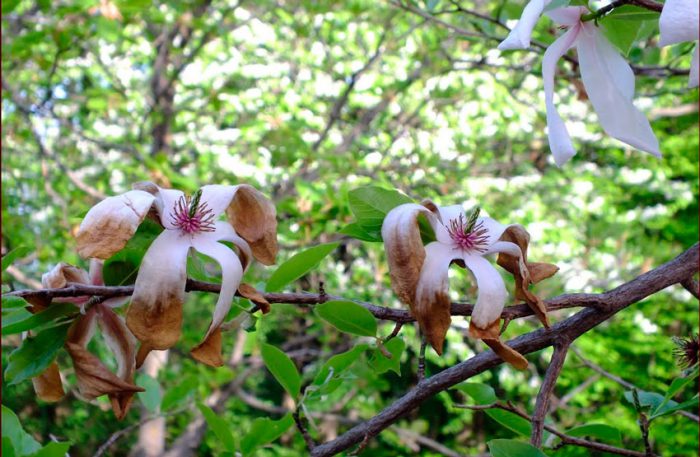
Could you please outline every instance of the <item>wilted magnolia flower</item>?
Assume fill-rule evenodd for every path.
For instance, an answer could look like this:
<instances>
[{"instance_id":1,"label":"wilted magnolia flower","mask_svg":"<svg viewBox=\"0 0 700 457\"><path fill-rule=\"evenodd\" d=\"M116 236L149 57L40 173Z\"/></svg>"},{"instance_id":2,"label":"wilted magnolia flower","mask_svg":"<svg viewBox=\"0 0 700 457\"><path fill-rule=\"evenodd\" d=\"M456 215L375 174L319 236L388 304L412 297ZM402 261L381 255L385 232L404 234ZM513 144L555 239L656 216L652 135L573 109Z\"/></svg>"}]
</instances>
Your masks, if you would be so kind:
<instances>
[{"instance_id":1,"label":"wilted magnolia flower","mask_svg":"<svg viewBox=\"0 0 700 457\"><path fill-rule=\"evenodd\" d=\"M85 310L73 323L68 332L65 347L72 360L80 393L89 400L107 394L110 399L114 413L119 420L126 415L133 399L133 394L144 390L133 383L135 370L136 340L126 326L123 319L110 308L127 302L125 298L119 297L99 302ZM92 259L89 273L77 267L62 262L42 276L42 286L46 288L60 288L72 283L102 285L102 261ZM32 379L38 397L46 401L57 401L64 395L58 365L54 361L43 373ZM94 355L87 350L87 346L94 334L96 326L99 326L104 339L115 356L117 363L117 374L113 373ZM67 297L53 300L72 303L82 307L88 302L89 297ZM33 300L34 312L40 311L43 306Z\"/></svg>"},{"instance_id":2,"label":"wilted magnolia flower","mask_svg":"<svg viewBox=\"0 0 700 457\"><path fill-rule=\"evenodd\" d=\"M585 7L567 7L555 9L546 13L553 21L569 29L548 47L543 58L542 71L544 84L549 143L557 166L561 166L576 154L566 127L554 105L554 78L557 62L573 45L577 48L581 77L588 96L598 116L601 127L609 135L636 148L661 157L658 142L647 119L632 103L635 83L632 70L625 60L613 47L593 22L583 22L580 17L588 12ZM549 1L533 0L525 8L518 24L500 45L499 50L528 48L532 30Z\"/></svg>"},{"instance_id":3,"label":"wilted magnolia flower","mask_svg":"<svg viewBox=\"0 0 700 457\"><path fill-rule=\"evenodd\" d=\"M666 46L677 43L697 41L699 37L699 2L696 0L665 0L659 22L660 35L659 46ZM691 61L690 72L688 84L690 88L698 86L700 61L699 54L700 50L700 46L696 43Z\"/></svg>"},{"instance_id":4,"label":"wilted magnolia flower","mask_svg":"<svg viewBox=\"0 0 700 457\"><path fill-rule=\"evenodd\" d=\"M516 296L526 301L544 325L548 326L545 307L541 300L528 290L528 286L552 275L559 269L555 265L540 263L528 263L526 258L529 235L521 225L505 226L488 217L479 217L479 208L466 215L461 205L439 207L427 199L421 205L409 203L398 206L388 213L383 223L382 234L389 264L393 288L401 300L409 305L432 347L441 355L445 336L451 322L448 271L449 266L454 263L467 268L474 276L478 289L478 297L471 317L470 333L473 337L480 338L505 360L521 370L528 365L523 356L500 342L499 319L508 295L502 278L485 256L499 252L498 264L513 274L516 280ZM421 214L425 216L434 231L437 240L423 246L417 217Z\"/></svg>"},{"instance_id":5,"label":"wilted magnolia flower","mask_svg":"<svg viewBox=\"0 0 700 457\"><path fill-rule=\"evenodd\" d=\"M136 279L135 288L126 317L127 325L142 344L137 355L137 367L141 364L151 349L168 349L179 339L183 317L182 310L185 295L187 255L193 249L214 259L220 264L222 272L222 286L210 326L203 340L190 352L198 361L214 366L224 365L221 355L221 325L231 306L232 300L252 256L267 265L273 264L278 249L276 237L276 213L274 205L258 191L249 185L207 185L188 198L181 191L161 188L151 183L138 183L133 190L121 195L107 198L92 208L85 217L77 234L78 251L83 257L106 259L123 248L149 212L165 229L152 243L145 254ZM231 241L239 250L238 256L219 241ZM216 220L223 212L227 215L228 221Z\"/></svg>"}]
</instances>

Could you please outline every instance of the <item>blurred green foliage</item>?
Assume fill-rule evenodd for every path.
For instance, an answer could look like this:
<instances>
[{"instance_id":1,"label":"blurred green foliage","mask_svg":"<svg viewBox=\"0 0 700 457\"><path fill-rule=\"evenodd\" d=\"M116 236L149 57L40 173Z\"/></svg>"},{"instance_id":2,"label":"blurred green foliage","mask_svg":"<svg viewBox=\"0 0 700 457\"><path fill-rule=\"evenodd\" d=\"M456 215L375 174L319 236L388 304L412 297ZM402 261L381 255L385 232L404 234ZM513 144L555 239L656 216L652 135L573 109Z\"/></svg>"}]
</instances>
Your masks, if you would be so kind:
<instances>
[{"instance_id":1,"label":"blurred green foliage","mask_svg":"<svg viewBox=\"0 0 700 457\"><path fill-rule=\"evenodd\" d=\"M2 252L29 246L3 275L4 290L29 287L58 261L87 266L77 255L73 237L85 212L102 197L127 191L133 182L146 180L192 192L205 183L251 183L272 198L277 207L281 248L278 264L314 245L337 242L339 247L294 283L285 285L285 291L319 291L385 306L401 306L391 291L385 257L375 227L353 226L356 189L370 185L399 190L412 199L480 207L499 222L524 224L532 235L530 258L559 264L560 273L535 288L540 296L608 290L674 257L698 240L698 91L685 90L686 76L638 76L636 103L649 116L665 157L657 160L604 136L581 88L575 66L561 63L557 80L558 105L569 126L579 154L563 168L554 167L547 145L539 49L499 54L494 48L521 11L520 2L415 2L408 5L482 37L465 36L388 2L306 0L245 2L178 0L161 4L139 0L34 2L21 0L3 2ZM105 397L86 404L75 396L75 375L63 350L57 355L70 393L57 405L36 401L30 382L2 386L3 404L17 413L24 428L43 444L53 437L75 443L70 455L90 456L113 434L157 410L165 414L167 446L176 440L212 395L224 395L211 413L225 425L205 434L196 455L218 455L239 445L258 456L305 456L305 444L285 414L290 398L263 364L265 343L283 350L299 371L304 408L312 415L311 435L325 441L360 420L371 417L415 385L420 341L413 326L405 326L384 357L371 339L343 333L305 307L279 304L244 329L224 334L224 352L232 364L215 370L198 364L187 355L209 323L216 296L192 292L186 304L183 337L155 378L140 378L147 391L122 423L115 422ZM677 285L633 306L577 340L574 347L587 359L645 391L663 394L681 371L674 361L672 337L698 332L698 302ZM487 452L487 440L516 438L517 434L492 415L452 407L466 398L451 390L429 400L368 444L367 455L440 455L414 440L420 434L467 456ZM623 398L627 389L588 368L571 353L556 386L552 421L561 431L593 423L618 429L626 448L643 450L635 408ZM488 385L499 398L531 411L551 350L529 356L531 370L517 373L504 364L469 381ZM630 42L630 29L603 21L607 30L618 30L631 62L639 66L688 68L691 45L657 48L654 21L646 17ZM694 457L698 448L697 423L674 413L654 420L650 436L658 453ZM467 320L455 317L443 358L428 350L427 376L486 349L466 336ZM462 270L451 271L453 299L474 300L476 288ZM275 269L254 265L244 279L262 290ZM126 455L136 443L137 433L129 433L110 446L110 455ZM553 40L557 29L545 18L536 28L534 38L545 45ZM538 327L527 318L510 323L506 339ZM3 336L2 366L20 341L17 335ZM589 455L587 450L566 446L546 454L565 457ZM115 367L105 343L93 341L89 349ZM217 278L217 267L200 258L199 277ZM138 262L138 246L113 262ZM378 336L389 336L394 325L380 321ZM232 443L218 435L227 427L233 431ZM555 322L576 310L553 312ZM480 12L494 21L470 15L467 10ZM688 400L685 390L673 400Z\"/></svg>"}]
</instances>

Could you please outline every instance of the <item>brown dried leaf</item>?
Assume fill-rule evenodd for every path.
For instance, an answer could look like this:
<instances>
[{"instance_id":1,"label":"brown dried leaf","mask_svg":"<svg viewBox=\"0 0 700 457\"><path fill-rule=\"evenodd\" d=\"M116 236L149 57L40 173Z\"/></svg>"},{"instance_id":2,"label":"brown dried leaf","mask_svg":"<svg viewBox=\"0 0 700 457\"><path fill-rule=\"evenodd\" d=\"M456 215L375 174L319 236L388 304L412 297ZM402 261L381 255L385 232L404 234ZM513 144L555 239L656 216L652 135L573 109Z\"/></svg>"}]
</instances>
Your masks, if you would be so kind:
<instances>
[{"instance_id":1,"label":"brown dried leaf","mask_svg":"<svg viewBox=\"0 0 700 457\"><path fill-rule=\"evenodd\" d=\"M484 343L488 345L498 356L515 368L519 370L525 370L528 366L528 361L519 353L510 347L501 342L497 337L496 339L483 339Z\"/></svg>"},{"instance_id":2,"label":"brown dried leaf","mask_svg":"<svg viewBox=\"0 0 700 457\"><path fill-rule=\"evenodd\" d=\"M107 198L90 209L83 220L76 236L78 252L83 258L96 258L105 260L123 248L136 231L138 227L149 211L154 201L154 195L138 190L133 190L121 195Z\"/></svg>"},{"instance_id":3,"label":"brown dried leaf","mask_svg":"<svg viewBox=\"0 0 700 457\"><path fill-rule=\"evenodd\" d=\"M230 222L236 231L244 240L248 242L255 258L265 265L271 265L275 263L275 259L278 251L276 211L274 204L260 192L252 186L243 184L238 186L234 196L226 212Z\"/></svg>"},{"instance_id":4,"label":"brown dried leaf","mask_svg":"<svg viewBox=\"0 0 700 457\"><path fill-rule=\"evenodd\" d=\"M57 402L63 397L65 392L63 388L59 370L57 363L54 361L49 365L45 371L32 379L33 386L38 398L47 402Z\"/></svg>"},{"instance_id":5,"label":"brown dried leaf","mask_svg":"<svg viewBox=\"0 0 700 457\"><path fill-rule=\"evenodd\" d=\"M254 303L259 307L263 314L267 314L270 310L270 304L265 298L262 293L250 285L245 283L241 283L238 288L238 291L241 296L248 299Z\"/></svg>"},{"instance_id":6,"label":"brown dried leaf","mask_svg":"<svg viewBox=\"0 0 700 457\"><path fill-rule=\"evenodd\" d=\"M222 336L221 329L219 328L211 332L208 338L207 338L191 350L191 354L193 358L200 362L213 367L220 367L224 364L222 356Z\"/></svg>"}]
</instances>

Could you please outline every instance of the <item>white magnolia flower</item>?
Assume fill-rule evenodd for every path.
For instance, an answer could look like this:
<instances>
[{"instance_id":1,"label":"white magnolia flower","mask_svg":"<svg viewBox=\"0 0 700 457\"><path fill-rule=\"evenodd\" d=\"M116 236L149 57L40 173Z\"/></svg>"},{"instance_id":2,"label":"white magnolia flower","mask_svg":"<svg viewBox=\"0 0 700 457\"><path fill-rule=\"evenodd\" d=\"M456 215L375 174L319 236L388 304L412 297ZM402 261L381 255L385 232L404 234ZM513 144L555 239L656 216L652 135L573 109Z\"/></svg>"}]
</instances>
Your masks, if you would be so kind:
<instances>
[{"instance_id":1,"label":"white magnolia flower","mask_svg":"<svg viewBox=\"0 0 700 457\"><path fill-rule=\"evenodd\" d=\"M659 22L660 35L659 46L666 46L678 43L685 42L697 41L699 37L699 2L696 0L667 0L664 4ZM700 64L699 57L700 46L696 44L692 57L688 85L690 88L698 86L698 76Z\"/></svg>"},{"instance_id":2,"label":"white magnolia flower","mask_svg":"<svg viewBox=\"0 0 700 457\"><path fill-rule=\"evenodd\" d=\"M163 232L153 241L145 254L136 279L134 292L126 316L127 326L142 343L137 359L138 366L151 349L168 349L179 339L183 317L182 308L185 292L187 255L193 249L216 260L221 265L222 279L221 289L210 326L202 342L191 351L196 360L215 366L222 366L221 349L221 326L230 308L234 296L252 256L266 264L272 264L277 252L275 207L260 192L248 185L229 186L219 185L205 185L191 197L186 197L182 191L161 188L151 183L139 183L136 189L121 195L105 199L90 210L81 224L77 237L79 253L84 257L105 259L122 249L135 232L138 226L151 211L164 228ZM220 241L232 242L239 250L237 255ZM229 217L227 221L216 219L224 213Z\"/></svg>"},{"instance_id":3,"label":"white magnolia flower","mask_svg":"<svg viewBox=\"0 0 700 457\"><path fill-rule=\"evenodd\" d=\"M555 273L557 268L548 264L527 264L521 244L527 249L528 234L520 225L505 226L488 217L480 217L478 208L467 216L460 205L440 207L427 200L421 205L409 203L398 206L388 213L383 223L382 234L389 263L393 287L401 299L408 304L431 345L440 355L446 332L451 322L448 272L449 266L453 263L466 267L474 276L478 289L478 296L471 316L470 335L481 338L505 360L519 368L527 367L527 361L519 354L500 342L499 320L508 296L502 276L486 258L489 254L500 253L499 263L520 279L519 287L526 289L532 281L530 266L535 268L538 281ZM423 247L418 222L418 215L425 215L434 232L436 240ZM543 304L532 293L528 302L547 326Z\"/></svg>"},{"instance_id":4,"label":"white magnolia flower","mask_svg":"<svg viewBox=\"0 0 700 457\"><path fill-rule=\"evenodd\" d=\"M581 77L588 96L598 116L601 127L609 135L640 150L660 156L659 144L646 117L633 105L634 85L634 75L629 65L607 40L594 23L581 21L581 16L588 12L585 7L568 7L555 9L545 14L557 23L569 29L548 47L544 55L542 69L544 83L549 142L556 164L560 167L576 154L567 129L554 105L554 78L557 61L572 47L577 47ZM518 24L507 38L499 45L499 49L521 49L529 46L531 30L549 1L533 0L526 7Z\"/></svg>"}]
</instances>

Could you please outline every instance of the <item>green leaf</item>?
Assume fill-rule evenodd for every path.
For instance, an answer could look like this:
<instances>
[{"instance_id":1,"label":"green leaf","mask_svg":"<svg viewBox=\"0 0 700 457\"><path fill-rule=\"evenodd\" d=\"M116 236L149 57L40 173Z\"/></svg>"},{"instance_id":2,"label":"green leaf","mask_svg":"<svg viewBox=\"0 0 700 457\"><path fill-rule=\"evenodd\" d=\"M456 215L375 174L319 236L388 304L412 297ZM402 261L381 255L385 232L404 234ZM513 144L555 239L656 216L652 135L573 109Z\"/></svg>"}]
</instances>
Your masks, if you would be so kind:
<instances>
[{"instance_id":1,"label":"green leaf","mask_svg":"<svg viewBox=\"0 0 700 457\"><path fill-rule=\"evenodd\" d=\"M25 308L30 305L23 298L15 296L2 296L2 311L5 312L9 310L20 309Z\"/></svg>"},{"instance_id":2,"label":"green leaf","mask_svg":"<svg viewBox=\"0 0 700 457\"><path fill-rule=\"evenodd\" d=\"M358 225L368 233L379 233L384 219L387 213L396 206L406 203L412 203L414 200L394 189L389 189L373 186L369 186L351 190L348 194L348 199L350 208L356 219Z\"/></svg>"},{"instance_id":3,"label":"green leaf","mask_svg":"<svg viewBox=\"0 0 700 457\"><path fill-rule=\"evenodd\" d=\"M623 56L627 56L640 30L640 25L633 21L605 21L600 22L600 29L613 46L619 50Z\"/></svg>"},{"instance_id":4,"label":"green leaf","mask_svg":"<svg viewBox=\"0 0 700 457\"><path fill-rule=\"evenodd\" d=\"M274 420L267 418L256 418L249 431L241 440L241 450L244 455L250 455L257 448L273 441L277 439L293 425L293 419L290 413L278 420Z\"/></svg>"},{"instance_id":5,"label":"green leaf","mask_svg":"<svg viewBox=\"0 0 700 457\"><path fill-rule=\"evenodd\" d=\"M301 377L296 367L290 358L281 350L271 345L263 343L261 346L261 352L263 360L266 366L275 378L290 395L294 400L298 397L301 385Z\"/></svg>"},{"instance_id":6,"label":"green leaf","mask_svg":"<svg viewBox=\"0 0 700 457\"><path fill-rule=\"evenodd\" d=\"M338 243L329 243L312 247L296 254L279 266L269 279L266 286L266 292L273 292L278 291L283 287L293 281L301 277L317 266L327 255L337 248Z\"/></svg>"},{"instance_id":7,"label":"green leaf","mask_svg":"<svg viewBox=\"0 0 700 457\"><path fill-rule=\"evenodd\" d=\"M500 409L488 409L484 412L494 420L509 429L523 436L529 437L531 434L531 423L525 419L511 412Z\"/></svg>"},{"instance_id":8,"label":"green leaf","mask_svg":"<svg viewBox=\"0 0 700 457\"><path fill-rule=\"evenodd\" d=\"M378 231L369 231L365 229L357 223L352 223L342 228L339 232L340 233L362 241L375 242L382 242L381 233Z\"/></svg>"},{"instance_id":9,"label":"green leaf","mask_svg":"<svg viewBox=\"0 0 700 457\"><path fill-rule=\"evenodd\" d=\"M662 402L652 411L652 415L654 415L658 412L679 392L686 386L695 380L698 376L698 367L696 366L687 376L683 377L679 377L673 380Z\"/></svg>"},{"instance_id":10,"label":"green leaf","mask_svg":"<svg viewBox=\"0 0 700 457\"><path fill-rule=\"evenodd\" d=\"M356 303L348 301L333 300L320 304L315 307L315 312L323 319L341 331L352 334L362 336L376 336L377 328L377 322L372 313L362 306Z\"/></svg>"},{"instance_id":11,"label":"green leaf","mask_svg":"<svg viewBox=\"0 0 700 457\"><path fill-rule=\"evenodd\" d=\"M197 378L192 375L187 377L180 383L174 387L166 389L161 402L161 407L162 411L167 411L184 400L196 390L198 383Z\"/></svg>"},{"instance_id":12,"label":"green leaf","mask_svg":"<svg viewBox=\"0 0 700 457\"><path fill-rule=\"evenodd\" d=\"M24 319L13 322L7 322L4 318L2 322L2 335L7 335L19 333L34 329L64 317L74 315L79 313L78 307L70 303L57 303L36 314L29 313Z\"/></svg>"},{"instance_id":13,"label":"green leaf","mask_svg":"<svg viewBox=\"0 0 700 457\"><path fill-rule=\"evenodd\" d=\"M103 268L103 277L105 285L110 286L134 284L137 273L144 255L151 243L162 231L162 227L153 221L145 219L138 228L133 237L129 240L124 248L105 261Z\"/></svg>"},{"instance_id":14,"label":"green leaf","mask_svg":"<svg viewBox=\"0 0 700 457\"><path fill-rule=\"evenodd\" d=\"M698 396L697 394L691 398L691 399L681 403L674 405L670 405L670 402L663 407L658 408L658 412L652 414L649 419L652 420L675 412L679 410L682 410L697 406L698 404Z\"/></svg>"},{"instance_id":15,"label":"green leaf","mask_svg":"<svg viewBox=\"0 0 700 457\"><path fill-rule=\"evenodd\" d=\"M2 451L0 455L2 455L2 457L17 457L17 454L12 443L12 442L9 437L5 436L2 436Z\"/></svg>"},{"instance_id":16,"label":"green leaf","mask_svg":"<svg viewBox=\"0 0 700 457\"><path fill-rule=\"evenodd\" d=\"M480 383L464 382L454 386L459 390L463 392L473 399L476 405L489 405L494 403L498 400L494 390L491 386Z\"/></svg>"},{"instance_id":17,"label":"green leaf","mask_svg":"<svg viewBox=\"0 0 700 457\"><path fill-rule=\"evenodd\" d=\"M551 11L555 9L568 6L570 4L570 0L553 0L543 9L543 13Z\"/></svg>"},{"instance_id":18,"label":"green leaf","mask_svg":"<svg viewBox=\"0 0 700 457\"><path fill-rule=\"evenodd\" d=\"M487 442L492 457L548 457L543 452L528 443L510 439L498 439Z\"/></svg>"},{"instance_id":19,"label":"green leaf","mask_svg":"<svg viewBox=\"0 0 700 457\"><path fill-rule=\"evenodd\" d=\"M212 409L202 403L198 403L197 406L203 415L208 425L227 451L234 452L236 447L234 437L231 431L231 426L216 414Z\"/></svg>"},{"instance_id":20,"label":"green leaf","mask_svg":"<svg viewBox=\"0 0 700 457\"><path fill-rule=\"evenodd\" d=\"M619 429L605 424L592 423L575 427L564 432L568 435L576 437L588 437L595 438L601 441L615 443L621 443L621 433Z\"/></svg>"},{"instance_id":21,"label":"green leaf","mask_svg":"<svg viewBox=\"0 0 700 457\"><path fill-rule=\"evenodd\" d=\"M64 457L70 448L71 444L70 442L50 442L45 446L35 453L31 454L31 457Z\"/></svg>"},{"instance_id":22,"label":"green leaf","mask_svg":"<svg viewBox=\"0 0 700 457\"><path fill-rule=\"evenodd\" d=\"M13 411L4 405L2 405L2 438L8 438L11 444L14 449L15 455L20 456L28 455L39 450L41 446L31 435L24 431L18 418ZM3 440L3 448L5 448L5 440ZM5 455L3 451L3 456Z\"/></svg>"},{"instance_id":23,"label":"green leaf","mask_svg":"<svg viewBox=\"0 0 700 457\"><path fill-rule=\"evenodd\" d=\"M400 363L401 355L405 349L406 345L403 339L396 336L383 345L393 357L390 358L386 357L379 349L373 349L373 356L369 361L370 366L378 375L390 370L394 371L397 375L401 376Z\"/></svg>"},{"instance_id":24,"label":"green leaf","mask_svg":"<svg viewBox=\"0 0 700 457\"><path fill-rule=\"evenodd\" d=\"M347 351L333 356L323 365L315 377L312 383L312 387L317 387L314 390L328 394L335 390L342 383L342 376L352 365L370 347L366 344L360 344Z\"/></svg>"},{"instance_id":25,"label":"green leaf","mask_svg":"<svg viewBox=\"0 0 700 457\"><path fill-rule=\"evenodd\" d=\"M36 335L26 338L19 347L12 352L9 357L9 361L4 374L6 380L12 385L35 376L43 372L54 359L64 343L67 335L69 324L54 327L43 330Z\"/></svg>"},{"instance_id":26,"label":"green leaf","mask_svg":"<svg viewBox=\"0 0 700 457\"><path fill-rule=\"evenodd\" d=\"M2 257L1 264L3 272L19 258L24 257L31 252L31 248L24 246L20 246L7 253L6 255ZM4 8L4 2L3 4L3 10Z\"/></svg>"},{"instance_id":27,"label":"green leaf","mask_svg":"<svg viewBox=\"0 0 700 457\"><path fill-rule=\"evenodd\" d=\"M141 401L148 411L156 413L161 404L162 394L160 385L156 379L144 373L139 375L136 380L136 384L144 388L145 392L138 392L138 396Z\"/></svg>"},{"instance_id":28,"label":"green leaf","mask_svg":"<svg viewBox=\"0 0 700 457\"><path fill-rule=\"evenodd\" d=\"M606 21L620 20L631 21L644 21L651 20L658 21L660 13L636 6L632 5L623 5L616 8L603 20Z\"/></svg>"}]
</instances>

